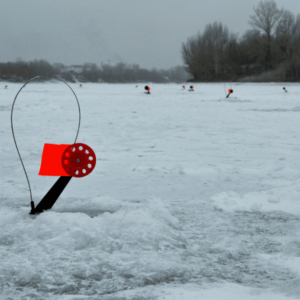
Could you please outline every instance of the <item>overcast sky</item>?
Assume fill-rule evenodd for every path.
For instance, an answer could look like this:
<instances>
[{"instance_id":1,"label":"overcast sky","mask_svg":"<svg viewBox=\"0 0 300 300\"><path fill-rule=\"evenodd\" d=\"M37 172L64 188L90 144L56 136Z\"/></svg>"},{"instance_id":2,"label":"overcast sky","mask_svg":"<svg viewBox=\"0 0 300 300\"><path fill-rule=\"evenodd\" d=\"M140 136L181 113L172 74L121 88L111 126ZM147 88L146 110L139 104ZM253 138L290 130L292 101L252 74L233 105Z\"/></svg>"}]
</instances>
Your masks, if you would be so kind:
<instances>
[{"instance_id":1,"label":"overcast sky","mask_svg":"<svg viewBox=\"0 0 300 300\"><path fill-rule=\"evenodd\" d=\"M135 63L147 68L167 68L182 64L180 51L182 43L189 37L204 29L206 24L217 21L227 25L230 31L241 35L251 27L248 23L249 17L253 12L253 6L257 6L258 0L124 0L0 0L0 62L15 61L17 57L26 61L36 59L45 59L52 63L79 64L90 62L101 64L101 62L114 64L118 62ZM276 0L279 8L283 7L296 14L300 13L300 0Z\"/></svg>"}]
</instances>

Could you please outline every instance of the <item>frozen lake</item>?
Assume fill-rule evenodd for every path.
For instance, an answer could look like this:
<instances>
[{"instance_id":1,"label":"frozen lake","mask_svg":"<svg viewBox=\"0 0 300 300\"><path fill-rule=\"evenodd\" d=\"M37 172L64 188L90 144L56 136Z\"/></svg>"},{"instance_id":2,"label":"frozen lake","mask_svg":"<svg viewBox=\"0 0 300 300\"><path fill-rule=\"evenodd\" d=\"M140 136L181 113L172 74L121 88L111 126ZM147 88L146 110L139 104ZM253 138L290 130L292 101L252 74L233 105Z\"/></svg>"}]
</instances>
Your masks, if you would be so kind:
<instances>
[{"instance_id":1,"label":"frozen lake","mask_svg":"<svg viewBox=\"0 0 300 300\"><path fill-rule=\"evenodd\" d=\"M177 84L151 85L151 95L145 95L143 84L83 84L82 89L76 84L71 84L80 102L82 115L81 126L77 142L88 144L96 152L97 164L92 174L83 178L73 178L52 210L33 218L28 215L30 208L30 196L25 176L11 135L10 114L12 102L22 84L2 83L0 96L0 299L77 299L134 300L159 299L176 300L213 299L279 300L300 299L300 84L194 84L195 92L189 92ZM30 180L34 199L37 204L58 178L38 176L44 143L73 144L78 124L78 111L76 101L70 90L62 83L30 83L21 92L15 105L14 125L17 142ZM224 88L235 90L227 100ZM283 86L287 87L288 93L283 92Z\"/></svg>"}]
</instances>

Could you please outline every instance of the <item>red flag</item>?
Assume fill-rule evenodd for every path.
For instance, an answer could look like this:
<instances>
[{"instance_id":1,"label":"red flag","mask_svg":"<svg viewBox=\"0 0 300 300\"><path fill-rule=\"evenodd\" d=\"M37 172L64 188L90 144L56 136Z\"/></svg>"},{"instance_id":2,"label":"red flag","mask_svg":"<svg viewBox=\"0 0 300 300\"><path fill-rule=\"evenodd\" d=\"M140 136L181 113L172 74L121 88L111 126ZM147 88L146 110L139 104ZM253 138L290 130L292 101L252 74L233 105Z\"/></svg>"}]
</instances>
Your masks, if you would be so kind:
<instances>
[{"instance_id":1,"label":"red flag","mask_svg":"<svg viewBox=\"0 0 300 300\"><path fill-rule=\"evenodd\" d=\"M40 176L71 176L63 169L62 162L62 156L65 149L69 146L71 145L67 144L63 144L59 145L53 144L44 144L44 147L42 155L41 165L39 173Z\"/></svg>"}]
</instances>

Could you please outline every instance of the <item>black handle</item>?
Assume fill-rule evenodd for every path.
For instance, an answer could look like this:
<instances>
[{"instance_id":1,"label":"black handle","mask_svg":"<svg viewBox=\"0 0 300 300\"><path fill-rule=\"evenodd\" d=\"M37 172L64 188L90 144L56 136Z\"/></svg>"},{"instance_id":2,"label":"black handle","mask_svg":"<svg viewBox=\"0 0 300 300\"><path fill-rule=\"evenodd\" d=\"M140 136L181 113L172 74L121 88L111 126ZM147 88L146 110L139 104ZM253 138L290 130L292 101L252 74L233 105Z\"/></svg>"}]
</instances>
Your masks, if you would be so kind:
<instances>
[{"instance_id":1,"label":"black handle","mask_svg":"<svg viewBox=\"0 0 300 300\"><path fill-rule=\"evenodd\" d=\"M71 180L72 176L61 176L55 183L52 187L35 208L33 203L31 203L32 210L31 210L30 214L34 214L43 212L44 210L51 209L65 188L69 182Z\"/></svg>"}]
</instances>

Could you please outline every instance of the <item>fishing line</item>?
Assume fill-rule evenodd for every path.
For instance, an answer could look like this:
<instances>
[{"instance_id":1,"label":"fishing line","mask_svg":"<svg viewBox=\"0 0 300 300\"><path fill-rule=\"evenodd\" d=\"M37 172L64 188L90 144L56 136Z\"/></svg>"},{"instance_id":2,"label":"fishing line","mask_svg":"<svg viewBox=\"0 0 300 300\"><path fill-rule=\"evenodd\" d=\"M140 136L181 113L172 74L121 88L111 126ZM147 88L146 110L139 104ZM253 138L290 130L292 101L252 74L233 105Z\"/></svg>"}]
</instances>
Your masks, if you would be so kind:
<instances>
[{"instance_id":1,"label":"fishing line","mask_svg":"<svg viewBox=\"0 0 300 300\"><path fill-rule=\"evenodd\" d=\"M224 92L225 96L229 93L227 92L229 83L227 82L225 82L224 85ZM231 90L231 85L230 88Z\"/></svg>"},{"instance_id":2,"label":"fishing line","mask_svg":"<svg viewBox=\"0 0 300 300\"><path fill-rule=\"evenodd\" d=\"M15 145L25 174L29 188L31 201L31 205L33 205L32 191L31 188L29 179L27 174L26 169L20 154L17 144L14 132L13 121L13 112L15 103L19 94L26 85L32 81L38 78L41 78L41 76L36 76L25 83L20 89L16 95L13 102L11 113L11 125L12 133ZM63 80L60 78L56 77L54 78L62 82L68 86L73 93L76 99L79 111L79 120L77 132L74 143L75 144L78 137L79 132L80 128L81 118L81 114L80 105L77 97L75 93L71 87Z\"/></svg>"}]
</instances>

